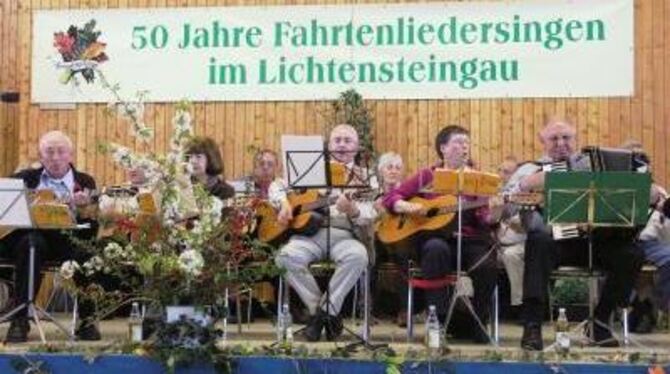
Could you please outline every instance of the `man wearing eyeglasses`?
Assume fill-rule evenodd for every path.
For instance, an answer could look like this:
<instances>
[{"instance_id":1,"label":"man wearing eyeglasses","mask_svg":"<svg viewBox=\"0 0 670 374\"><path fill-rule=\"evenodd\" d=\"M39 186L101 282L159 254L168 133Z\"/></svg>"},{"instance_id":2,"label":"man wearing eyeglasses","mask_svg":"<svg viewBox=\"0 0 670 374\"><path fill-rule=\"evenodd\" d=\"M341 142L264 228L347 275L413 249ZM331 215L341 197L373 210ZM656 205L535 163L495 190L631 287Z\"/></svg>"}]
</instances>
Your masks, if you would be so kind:
<instances>
[{"instance_id":1,"label":"man wearing eyeglasses","mask_svg":"<svg viewBox=\"0 0 670 374\"><path fill-rule=\"evenodd\" d=\"M522 222L527 234L524 257L525 259L522 313L524 328L521 344L522 348L530 350L543 350L543 343L541 329L548 285L551 271L559 265L585 266L588 262L588 242L583 238L575 238L564 240L555 240L551 231L544 223L540 211L522 212ZM594 230L593 236L594 250L594 265L598 268L605 270L607 276L593 317L602 324L594 323L593 338L595 345L609 347L618 346L618 342L606 327L610 316L617 306L625 305L627 296L632 288L634 277L641 264L641 255L634 250L632 234L619 229L617 233L611 230ZM562 119L551 119L538 135L545 151L539 161L524 164L514 173L505 187L506 192L527 192L544 190L545 174L557 164L563 164L569 171L590 171L590 163L588 157L576 151L576 130L572 124Z\"/></svg>"}]
</instances>

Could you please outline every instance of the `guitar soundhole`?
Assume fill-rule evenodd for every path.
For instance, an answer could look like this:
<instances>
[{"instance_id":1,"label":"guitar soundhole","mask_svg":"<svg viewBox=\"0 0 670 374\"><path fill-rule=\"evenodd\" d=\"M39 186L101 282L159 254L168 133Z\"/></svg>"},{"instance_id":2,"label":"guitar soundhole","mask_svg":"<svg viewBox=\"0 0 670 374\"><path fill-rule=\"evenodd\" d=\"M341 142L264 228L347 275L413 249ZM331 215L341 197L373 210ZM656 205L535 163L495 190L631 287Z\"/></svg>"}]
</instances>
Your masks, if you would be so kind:
<instances>
[{"instance_id":1,"label":"guitar soundhole","mask_svg":"<svg viewBox=\"0 0 670 374\"><path fill-rule=\"evenodd\" d=\"M433 217L437 215L439 210L436 208L432 208L427 211L426 216L430 218L431 217Z\"/></svg>"}]
</instances>

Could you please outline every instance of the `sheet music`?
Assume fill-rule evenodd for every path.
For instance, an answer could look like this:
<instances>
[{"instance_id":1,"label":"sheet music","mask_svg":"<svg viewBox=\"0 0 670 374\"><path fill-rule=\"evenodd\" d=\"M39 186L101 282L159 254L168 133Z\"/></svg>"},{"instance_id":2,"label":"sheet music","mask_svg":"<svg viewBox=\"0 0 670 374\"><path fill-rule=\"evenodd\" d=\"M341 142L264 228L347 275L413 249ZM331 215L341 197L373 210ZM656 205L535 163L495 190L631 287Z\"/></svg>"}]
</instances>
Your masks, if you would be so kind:
<instances>
[{"instance_id":1,"label":"sheet music","mask_svg":"<svg viewBox=\"0 0 670 374\"><path fill-rule=\"evenodd\" d=\"M6 226L13 227L22 228L32 227L32 222L27 199L25 195L25 189L23 181L19 179L4 178L0 178L0 227Z\"/></svg>"},{"instance_id":2,"label":"sheet music","mask_svg":"<svg viewBox=\"0 0 670 374\"><path fill-rule=\"evenodd\" d=\"M285 135L281 137L282 153L284 164L284 178L288 187L293 188L315 186L324 186L327 184L326 171L326 161L324 155L324 141L322 136L305 136Z\"/></svg>"}]
</instances>

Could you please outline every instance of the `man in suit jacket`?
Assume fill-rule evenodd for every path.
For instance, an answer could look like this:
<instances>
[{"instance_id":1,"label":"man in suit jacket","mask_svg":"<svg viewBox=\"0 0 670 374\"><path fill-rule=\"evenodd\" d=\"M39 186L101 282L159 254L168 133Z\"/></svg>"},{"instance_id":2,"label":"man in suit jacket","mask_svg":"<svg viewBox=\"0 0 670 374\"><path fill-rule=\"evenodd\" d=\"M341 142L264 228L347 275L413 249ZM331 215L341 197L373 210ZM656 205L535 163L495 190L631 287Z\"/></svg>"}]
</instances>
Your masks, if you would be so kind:
<instances>
[{"instance_id":1,"label":"man in suit jacket","mask_svg":"<svg viewBox=\"0 0 670 374\"><path fill-rule=\"evenodd\" d=\"M73 210L90 203L90 191L96 188L95 180L90 175L77 171L72 164L73 154L73 144L67 135L59 131L51 131L41 137L39 143L39 156L42 167L22 170L12 176L23 180L27 188L33 190L49 189L53 191L60 201L68 202ZM16 303L25 303L28 298L29 250L31 235L35 248L34 274L35 279L33 292L40 289L41 277L40 268L44 260L58 260L75 259L79 264L91 257L79 249L65 236L59 230L47 230L35 231L29 234L26 230L17 230L4 239L6 246L11 250L16 270ZM6 342L26 342L30 327L26 308L13 315L6 337ZM100 340L100 334L95 325L88 323L77 328L77 336L83 340ZM93 223L92 228L75 232L76 236L82 239L92 238L96 223L77 216L78 223ZM79 312L82 321L87 321L94 311L92 303L81 302ZM82 279L77 276L74 281L81 283Z\"/></svg>"}]
</instances>

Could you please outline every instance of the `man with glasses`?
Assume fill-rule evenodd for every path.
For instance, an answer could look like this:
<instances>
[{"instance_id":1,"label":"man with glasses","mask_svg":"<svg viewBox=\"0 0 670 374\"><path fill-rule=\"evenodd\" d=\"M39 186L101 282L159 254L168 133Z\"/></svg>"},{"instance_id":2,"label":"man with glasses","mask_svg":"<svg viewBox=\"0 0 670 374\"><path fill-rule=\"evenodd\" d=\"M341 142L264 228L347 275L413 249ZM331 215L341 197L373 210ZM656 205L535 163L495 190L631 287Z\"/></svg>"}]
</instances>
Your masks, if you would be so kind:
<instances>
[{"instance_id":1,"label":"man with glasses","mask_svg":"<svg viewBox=\"0 0 670 374\"><path fill-rule=\"evenodd\" d=\"M547 291L551 271L559 265L586 266L588 258L588 242L582 238L555 240L552 233L544 223L541 213L537 211L521 211L523 224L527 234L524 259L525 258L522 313L524 328L521 344L522 348L530 350L542 350L543 346L541 330ZM624 305L632 287L634 278L641 264L640 254L634 250L632 233L625 230L606 229L594 230L593 237L595 266L606 271L607 275L598 304L595 310L595 318L604 325L596 323L593 331L594 343L599 346L619 346L610 331L603 326L608 324L609 318L617 306ZM576 152L576 130L572 124L562 119L551 119L539 134L544 150L544 155L535 163L531 162L520 166L505 187L506 192L519 192L540 191L544 189L545 175L559 164L571 171L590 171L590 163L588 157Z\"/></svg>"}]
</instances>

